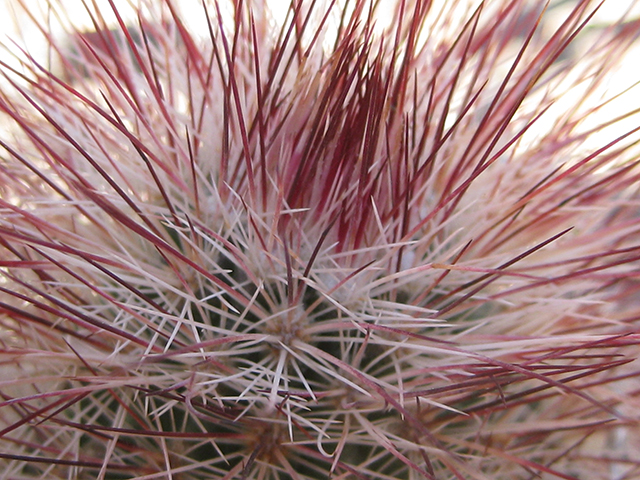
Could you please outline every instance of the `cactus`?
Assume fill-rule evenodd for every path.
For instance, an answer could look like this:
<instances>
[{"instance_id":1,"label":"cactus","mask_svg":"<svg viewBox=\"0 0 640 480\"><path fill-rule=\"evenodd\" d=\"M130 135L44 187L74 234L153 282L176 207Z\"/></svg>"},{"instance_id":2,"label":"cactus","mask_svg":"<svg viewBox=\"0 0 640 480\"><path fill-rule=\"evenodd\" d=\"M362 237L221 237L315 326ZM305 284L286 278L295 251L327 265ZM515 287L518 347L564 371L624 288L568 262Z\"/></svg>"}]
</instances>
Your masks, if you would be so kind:
<instances>
[{"instance_id":1,"label":"cactus","mask_svg":"<svg viewBox=\"0 0 640 480\"><path fill-rule=\"evenodd\" d=\"M0 383L0 479L475 479L631 479L640 476L638 357L640 228L638 190L638 114L630 90L607 90L640 33L639 21L623 16L612 24L597 23L599 4L584 0L564 7L520 0L457 1L401 0L388 2L292 0L280 16L262 0L141 1L128 17L116 3L65 6L50 0L46 20L30 15L46 41L46 56L25 49L0 65L0 343L3 374ZM93 27L75 26L68 14L71 8L83 9Z\"/></svg>"}]
</instances>

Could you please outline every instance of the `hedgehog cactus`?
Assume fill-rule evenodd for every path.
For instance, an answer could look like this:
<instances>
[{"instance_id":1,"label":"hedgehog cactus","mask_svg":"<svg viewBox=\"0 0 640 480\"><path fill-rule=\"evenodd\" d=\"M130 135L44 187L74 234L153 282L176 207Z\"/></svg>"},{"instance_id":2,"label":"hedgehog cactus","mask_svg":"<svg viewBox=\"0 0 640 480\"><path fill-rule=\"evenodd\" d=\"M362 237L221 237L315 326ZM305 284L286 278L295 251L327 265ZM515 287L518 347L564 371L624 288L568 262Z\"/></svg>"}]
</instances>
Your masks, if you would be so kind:
<instances>
[{"instance_id":1,"label":"hedgehog cactus","mask_svg":"<svg viewBox=\"0 0 640 480\"><path fill-rule=\"evenodd\" d=\"M603 93L625 51L636 45L640 23L623 17L613 25L591 29L598 4L577 0L552 31L543 28L550 13L538 2L507 0L477 2L412 0L332 2L293 0L279 20L262 0L193 2L197 13L174 0L142 0L129 20L114 2L102 7L82 2L94 25L90 32L72 24L63 7L51 0L49 21L37 23L49 46L46 60L23 50L17 63L2 63L0 158L0 478L5 479L534 479L628 479L640 477L638 261L640 257L638 122L632 102L611 114L616 93ZM60 22L65 35L52 34L51 18ZM577 44L583 54L567 54Z\"/></svg>"}]
</instances>

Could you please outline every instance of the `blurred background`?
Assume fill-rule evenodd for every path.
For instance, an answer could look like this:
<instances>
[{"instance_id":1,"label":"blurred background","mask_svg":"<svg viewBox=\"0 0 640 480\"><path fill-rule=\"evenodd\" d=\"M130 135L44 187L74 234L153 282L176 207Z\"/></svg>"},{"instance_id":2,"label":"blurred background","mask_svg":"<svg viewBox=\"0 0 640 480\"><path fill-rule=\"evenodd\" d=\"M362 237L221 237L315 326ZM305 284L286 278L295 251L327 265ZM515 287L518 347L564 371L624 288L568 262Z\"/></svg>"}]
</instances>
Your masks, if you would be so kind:
<instances>
[{"instance_id":1,"label":"blurred background","mask_svg":"<svg viewBox=\"0 0 640 480\"><path fill-rule=\"evenodd\" d=\"M25 57L20 48L25 48L28 54L45 66L53 65L52 71L59 75L57 71L45 38L32 20L37 20L63 42L67 34L61 25L73 25L90 36L93 28L83 0L0 0L0 61L19 69L18 57ZM629 28L634 46L618 57L614 70L608 72L594 100L594 105L608 99L621 95L598 111L598 115L587 115L584 124L580 126L585 131L598 125L599 119L610 118L630 111L630 105L640 105L640 69L636 66L640 53L640 0L605 0L586 29L565 53L564 59L578 60L590 52L591 41L625 16L624 22ZM576 4L590 0L551 0L539 27L542 36L547 38L554 33ZM597 148L609 142L625 131L630 130L640 124L640 114L635 114L608 128L601 128L584 144L584 149ZM190 29L208 37L207 25L203 16L201 0L177 0L172 3L182 11ZM148 5L166 0L112 0L128 24L137 25L132 4ZM561 115L574 107L584 95L580 88L570 88L554 106L555 114ZM274 24L282 23L287 16L290 0L246 0L258 6L267 3L273 12ZM432 8L439 9L443 6L458 8L463 14L479 4L481 0L434 0ZM85 0L89 4L95 3L101 10L107 21L116 27L117 23L107 0ZM398 0L380 0L379 26L392 17L383 13ZM541 0L527 0L531 7L530 13L535 17L545 2ZM485 5L491 6L508 0L485 0ZM5 78L0 74L0 89L7 86ZM229 6L231 0L220 0L221 7ZM599 1L592 0L591 5L596 6ZM580 79L573 78L573 82L579 83ZM535 128L529 134L536 135ZM347 0L338 0L339 5Z\"/></svg>"}]
</instances>

